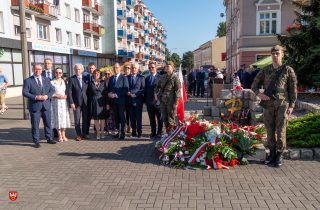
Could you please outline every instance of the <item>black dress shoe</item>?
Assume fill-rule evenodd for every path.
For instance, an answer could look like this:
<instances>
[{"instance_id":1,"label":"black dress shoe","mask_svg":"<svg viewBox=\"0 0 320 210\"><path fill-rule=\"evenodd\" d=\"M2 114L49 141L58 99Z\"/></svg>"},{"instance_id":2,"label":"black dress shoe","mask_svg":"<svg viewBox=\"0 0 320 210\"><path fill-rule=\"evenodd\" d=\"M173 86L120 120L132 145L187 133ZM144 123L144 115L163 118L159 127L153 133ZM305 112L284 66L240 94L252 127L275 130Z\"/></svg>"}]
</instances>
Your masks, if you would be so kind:
<instances>
[{"instance_id":1,"label":"black dress shoe","mask_svg":"<svg viewBox=\"0 0 320 210\"><path fill-rule=\"evenodd\" d=\"M115 138L119 138L119 136L121 135L117 134L113 137Z\"/></svg>"},{"instance_id":2,"label":"black dress shoe","mask_svg":"<svg viewBox=\"0 0 320 210\"><path fill-rule=\"evenodd\" d=\"M161 138L162 133L160 134L159 132L157 135L157 138Z\"/></svg>"},{"instance_id":3,"label":"black dress shoe","mask_svg":"<svg viewBox=\"0 0 320 210\"><path fill-rule=\"evenodd\" d=\"M40 146L40 144L39 143L35 143L35 148L39 148Z\"/></svg>"},{"instance_id":4,"label":"black dress shoe","mask_svg":"<svg viewBox=\"0 0 320 210\"><path fill-rule=\"evenodd\" d=\"M283 152L278 152L277 155L275 163L275 167L280 167L284 165L283 154Z\"/></svg>"},{"instance_id":5,"label":"black dress shoe","mask_svg":"<svg viewBox=\"0 0 320 210\"><path fill-rule=\"evenodd\" d=\"M137 136L134 132L133 134L132 132L131 137L136 137Z\"/></svg>"},{"instance_id":6,"label":"black dress shoe","mask_svg":"<svg viewBox=\"0 0 320 210\"><path fill-rule=\"evenodd\" d=\"M275 162L276 160L276 153L275 149L270 149L270 154L268 158L262 163L265 165L267 165Z\"/></svg>"},{"instance_id":7,"label":"black dress shoe","mask_svg":"<svg viewBox=\"0 0 320 210\"><path fill-rule=\"evenodd\" d=\"M158 136L154 133L151 133L149 136L150 138Z\"/></svg>"},{"instance_id":8,"label":"black dress shoe","mask_svg":"<svg viewBox=\"0 0 320 210\"><path fill-rule=\"evenodd\" d=\"M120 141L121 140L125 139L125 135L123 133L120 137Z\"/></svg>"},{"instance_id":9,"label":"black dress shoe","mask_svg":"<svg viewBox=\"0 0 320 210\"><path fill-rule=\"evenodd\" d=\"M138 138L142 138L142 134L138 134Z\"/></svg>"},{"instance_id":10,"label":"black dress shoe","mask_svg":"<svg viewBox=\"0 0 320 210\"><path fill-rule=\"evenodd\" d=\"M56 142L52 140L48 140L50 141L47 141L47 143L52 144L56 144Z\"/></svg>"}]
</instances>

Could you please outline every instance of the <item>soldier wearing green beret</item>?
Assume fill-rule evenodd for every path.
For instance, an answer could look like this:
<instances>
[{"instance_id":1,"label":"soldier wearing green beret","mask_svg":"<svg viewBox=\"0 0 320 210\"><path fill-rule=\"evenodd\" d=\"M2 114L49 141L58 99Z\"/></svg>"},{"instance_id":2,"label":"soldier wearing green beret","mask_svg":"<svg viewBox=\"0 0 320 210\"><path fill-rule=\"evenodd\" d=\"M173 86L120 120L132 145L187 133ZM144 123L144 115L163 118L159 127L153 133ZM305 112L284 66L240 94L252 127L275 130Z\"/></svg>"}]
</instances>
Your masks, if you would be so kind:
<instances>
[{"instance_id":1,"label":"soldier wearing green beret","mask_svg":"<svg viewBox=\"0 0 320 210\"><path fill-rule=\"evenodd\" d=\"M180 98L181 92L180 87L181 89L181 84L179 80L179 77L175 74L173 74L174 67L174 63L172 61L168 61L166 64L166 70L167 74L163 75L157 84L154 91L155 95L155 100L158 101L157 93L162 89L163 93L160 99L160 107L162 114L163 120L166 127L167 128L171 125L175 125L175 118L178 102Z\"/></svg>"},{"instance_id":2,"label":"soldier wearing green beret","mask_svg":"<svg viewBox=\"0 0 320 210\"><path fill-rule=\"evenodd\" d=\"M285 68L275 84L279 87L276 93L275 91L276 100L270 100L270 98L264 94L259 92L259 89L264 83L266 88L267 88L279 69L282 64L282 59L284 55L284 51L282 47L277 45L271 49L272 59L273 63L261 69L255 78L252 87L253 92L257 95L260 99L265 100L266 109L263 109L263 113L264 123L266 127L267 133L267 140L270 151L270 155L264 162L265 166L266 165L274 162L276 167L280 167L284 164L283 159L283 152L286 147L286 131L287 123L288 119L292 112L296 102L297 98L297 81L295 73L293 69L289 65Z\"/></svg>"}]
</instances>

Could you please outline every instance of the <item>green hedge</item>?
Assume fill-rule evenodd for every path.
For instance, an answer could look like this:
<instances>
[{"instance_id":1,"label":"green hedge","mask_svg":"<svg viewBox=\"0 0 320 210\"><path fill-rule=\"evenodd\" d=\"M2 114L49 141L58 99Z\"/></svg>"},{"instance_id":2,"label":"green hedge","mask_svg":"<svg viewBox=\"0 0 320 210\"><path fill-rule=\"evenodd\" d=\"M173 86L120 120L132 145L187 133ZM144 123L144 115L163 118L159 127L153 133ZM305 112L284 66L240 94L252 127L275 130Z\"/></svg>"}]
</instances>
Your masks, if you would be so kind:
<instances>
[{"instance_id":1,"label":"green hedge","mask_svg":"<svg viewBox=\"0 0 320 210\"><path fill-rule=\"evenodd\" d=\"M298 148L304 148L319 147L320 145L320 113L316 114L309 114L297 119L293 119L288 122L287 131L286 130L287 141L287 145L290 146Z\"/></svg>"}]
</instances>

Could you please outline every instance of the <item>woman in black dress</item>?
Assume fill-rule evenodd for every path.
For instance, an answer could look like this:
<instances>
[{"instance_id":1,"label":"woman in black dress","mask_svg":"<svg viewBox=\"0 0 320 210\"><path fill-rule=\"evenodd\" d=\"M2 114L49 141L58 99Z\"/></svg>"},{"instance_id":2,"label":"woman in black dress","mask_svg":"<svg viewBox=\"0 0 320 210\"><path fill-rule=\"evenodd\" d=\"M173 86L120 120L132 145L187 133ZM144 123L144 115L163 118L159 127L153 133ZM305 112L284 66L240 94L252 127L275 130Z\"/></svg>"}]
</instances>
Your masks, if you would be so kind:
<instances>
[{"instance_id":1,"label":"woman in black dress","mask_svg":"<svg viewBox=\"0 0 320 210\"><path fill-rule=\"evenodd\" d=\"M91 108L92 118L93 118L97 133L97 139L104 138L104 128L107 111L106 112L107 106L107 95L106 82L103 80L101 80L101 74L100 70L95 69L92 75L92 76L94 80L91 82L89 88L90 92L90 96Z\"/></svg>"},{"instance_id":2,"label":"woman in black dress","mask_svg":"<svg viewBox=\"0 0 320 210\"><path fill-rule=\"evenodd\" d=\"M107 133L108 136L110 134L115 135L116 127L112 106L110 106L107 102L107 116L105 124L105 130ZM113 75L111 69L105 69L104 72L105 80L107 88L108 91L108 86L110 77ZM108 100L107 101L110 99L107 97Z\"/></svg>"}]
</instances>

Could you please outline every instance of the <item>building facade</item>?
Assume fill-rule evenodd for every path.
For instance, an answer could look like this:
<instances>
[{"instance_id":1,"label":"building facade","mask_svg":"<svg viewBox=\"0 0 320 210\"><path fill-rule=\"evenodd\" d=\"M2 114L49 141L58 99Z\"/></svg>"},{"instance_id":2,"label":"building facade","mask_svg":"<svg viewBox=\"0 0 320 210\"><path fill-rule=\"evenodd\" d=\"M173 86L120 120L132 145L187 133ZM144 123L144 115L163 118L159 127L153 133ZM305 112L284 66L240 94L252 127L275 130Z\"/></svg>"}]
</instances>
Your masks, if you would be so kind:
<instances>
[{"instance_id":1,"label":"building facade","mask_svg":"<svg viewBox=\"0 0 320 210\"><path fill-rule=\"evenodd\" d=\"M203 65L213 65L217 68L223 69L222 68L226 67L226 61L222 58L222 54L225 53L226 49L226 37L220 37L216 36L215 39L209 41L203 44L197 49L193 51L194 55L194 66L197 70L198 69Z\"/></svg>"},{"instance_id":2,"label":"building facade","mask_svg":"<svg viewBox=\"0 0 320 210\"><path fill-rule=\"evenodd\" d=\"M279 42L272 32L283 35L287 35L286 28L291 25L296 18L293 10L297 9L292 3L292 0L224 0L223 4L226 8L227 41L226 46L227 67L228 71L231 69L239 69L240 64L246 64L247 66L271 55L270 50L272 46L279 44ZM295 0L296 2L303 3L307 3L311 0Z\"/></svg>"}]
</instances>

